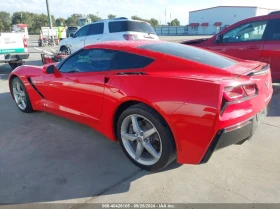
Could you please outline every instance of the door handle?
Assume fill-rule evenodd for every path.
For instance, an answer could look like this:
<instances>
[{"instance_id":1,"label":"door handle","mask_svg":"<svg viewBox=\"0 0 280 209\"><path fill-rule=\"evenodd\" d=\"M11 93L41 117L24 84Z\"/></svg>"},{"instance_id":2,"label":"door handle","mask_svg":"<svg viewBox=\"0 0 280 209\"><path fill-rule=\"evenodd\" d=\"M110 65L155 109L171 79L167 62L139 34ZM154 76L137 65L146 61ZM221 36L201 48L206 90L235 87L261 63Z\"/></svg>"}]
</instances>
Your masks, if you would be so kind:
<instances>
[{"instance_id":1,"label":"door handle","mask_svg":"<svg viewBox=\"0 0 280 209\"><path fill-rule=\"evenodd\" d=\"M260 46L256 46L252 45L253 46L248 46L247 49L260 49Z\"/></svg>"}]
</instances>

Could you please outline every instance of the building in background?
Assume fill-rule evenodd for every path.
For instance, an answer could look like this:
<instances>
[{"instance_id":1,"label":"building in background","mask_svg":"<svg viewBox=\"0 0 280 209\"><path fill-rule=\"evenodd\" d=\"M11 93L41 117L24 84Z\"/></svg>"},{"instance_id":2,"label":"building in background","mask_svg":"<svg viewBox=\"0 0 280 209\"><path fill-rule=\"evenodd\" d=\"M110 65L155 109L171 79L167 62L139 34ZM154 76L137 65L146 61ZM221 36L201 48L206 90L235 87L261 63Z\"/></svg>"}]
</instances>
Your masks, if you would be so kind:
<instances>
[{"instance_id":1,"label":"building in background","mask_svg":"<svg viewBox=\"0 0 280 209\"><path fill-rule=\"evenodd\" d=\"M208 8L189 12L189 17L188 34L193 34L206 35L215 34L227 27L235 23L248 18L257 16L266 15L273 11L277 11L274 9L262 8L254 6L218 6L216 7Z\"/></svg>"}]
</instances>

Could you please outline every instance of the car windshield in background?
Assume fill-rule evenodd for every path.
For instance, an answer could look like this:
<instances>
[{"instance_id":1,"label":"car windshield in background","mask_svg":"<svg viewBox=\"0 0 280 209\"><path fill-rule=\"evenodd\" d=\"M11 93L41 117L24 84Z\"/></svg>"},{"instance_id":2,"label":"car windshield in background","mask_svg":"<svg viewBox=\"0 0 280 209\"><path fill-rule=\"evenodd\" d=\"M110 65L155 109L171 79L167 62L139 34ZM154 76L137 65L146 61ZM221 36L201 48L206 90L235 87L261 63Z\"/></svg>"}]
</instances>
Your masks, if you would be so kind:
<instances>
[{"instance_id":1,"label":"car windshield in background","mask_svg":"<svg viewBox=\"0 0 280 209\"><path fill-rule=\"evenodd\" d=\"M225 68L233 65L237 63L237 61L228 58L211 52L194 47L184 45L175 43L159 43L155 44L150 44L139 46L139 48L142 48L151 51L159 52L161 53L170 55L186 59L205 64L211 66L221 68Z\"/></svg>"},{"instance_id":2,"label":"car windshield in background","mask_svg":"<svg viewBox=\"0 0 280 209\"><path fill-rule=\"evenodd\" d=\"M68 27L68 30L78 30L78 27Z\"/></svg>"},{"instance_id":3,"label":"car windshield in background","mask_svg":"<svg viewBox=\"0 0 280 209\"><path fill-rule=\"evenodd\" d=\"M130 31L135 32L139 32L151 34L155 34L155 32L151 25L148 24L144 22L128 21L115 21L109 23L109 31L110 33L123 32Z\"/></svg>"}]
</instances>

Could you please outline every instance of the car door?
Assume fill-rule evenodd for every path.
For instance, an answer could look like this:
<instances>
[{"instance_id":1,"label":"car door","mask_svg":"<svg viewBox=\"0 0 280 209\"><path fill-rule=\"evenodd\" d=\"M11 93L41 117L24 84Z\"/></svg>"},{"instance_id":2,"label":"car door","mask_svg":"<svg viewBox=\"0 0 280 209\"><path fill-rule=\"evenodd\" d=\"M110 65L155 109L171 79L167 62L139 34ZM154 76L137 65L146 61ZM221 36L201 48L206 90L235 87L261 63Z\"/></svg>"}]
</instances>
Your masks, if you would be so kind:
<instances>
[{"instance_id":1,"label":"car door","mask_svg":"<svg viewBox=\"0 0 280 209\"><path fill-rule=\"evenodd\" d=\"M271 20L271 22L272 26L270 30L268 30L267 36L263 48L261 61L270 64L271 72L273 81L274 80L280 80L280 17L279 19L275 19Z\"/></svg>"},{"instance_id":2,"label":"car door","mask_svg":"<svg viewBox=\"0 0 280 209\"><path fill-rule=\"evenodd\" d=\"M71 53L73 53L85 46L85 41L90 25L87 25L83 27L78 30L71 39L69 43L69 47L71 51Z\"/></svg>"},{"instance_id":3,"label":"car door","mask_svg":"<svg viewBox=\"0 0 280 209\"><path fill-rule=\"evenodd\" d=\"M232 56L247 60L253 60L260 61L263 48L265 31L266 31L268 20L262 20L260 21L246 22L224 33L225 34L221 33L221 40L217 43L215 43L208 47L209 49Z\"/></svg>"},{"instance_id":4,"label":"car door","mask_svg":"<svg viewBox=\"0 0 280 209\"><path fill-rule=\"evenodd\" d=\"M58 66L60 74L59 76L52 74L46 75L43 82L37 88L45 98L47 101L45 106L50 111L60 114L69 115L81 120L84 122L92 122L97 121L100 116L102 109L105 78L105 75L111 64L111 60L114 55L115 51L99 49L88 49L79 51L71 56L60 66Z\"/></svg>"},{"instance_id":5,"label":"car door","mask_svg":"<svg viewBox=\"0 0 280 209\"><path fill-rule=\"evenodd\" d=\"M88 45L93 44L97 42L102 38L104 29L104 23L93 23L95 24L91 24L89 29L88 34L86 37L85 41L85 45Z\"/></svg>"}]
</instances>

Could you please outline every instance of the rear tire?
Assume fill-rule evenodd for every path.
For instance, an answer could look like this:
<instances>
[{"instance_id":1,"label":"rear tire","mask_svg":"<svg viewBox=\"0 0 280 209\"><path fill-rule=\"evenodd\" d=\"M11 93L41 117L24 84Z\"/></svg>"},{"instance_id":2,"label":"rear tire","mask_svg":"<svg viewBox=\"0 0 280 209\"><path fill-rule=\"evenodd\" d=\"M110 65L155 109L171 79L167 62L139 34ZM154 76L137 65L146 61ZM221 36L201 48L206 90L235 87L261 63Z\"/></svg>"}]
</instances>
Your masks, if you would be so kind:
<instances>
[{"instance_id":1,"label":"rear tire","mask_svg":"<svg viewBox=\"0 0 280 209\"><path fill-rule=\"evenodd\" d=\"M18 107L22 112L29 113L33 112L33 109L31 104L30 99L27 92L25 87L22 81L17 77L13 78L10 85L11 85L11 92L15 101L15 102Z\"/></svg>"},{"instance_id":2,"label":"rear tire","mask_svg":"<svg viewBox=\"0 0 280 209\"><path fill-rule=\"evenodd\" d=\"M136 165L141 168L145 170L152 171L157 171L164 168L172 162L176 157L176 148L174 138L172 133L170 129L166 123L160 115L154 110L148 106L144 104L138 104L130 107L123 111L118 120L117 129L117 137L124 152L129 159Z\"/></svg>"}]
</instances>

